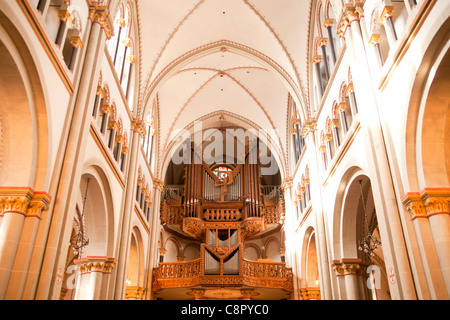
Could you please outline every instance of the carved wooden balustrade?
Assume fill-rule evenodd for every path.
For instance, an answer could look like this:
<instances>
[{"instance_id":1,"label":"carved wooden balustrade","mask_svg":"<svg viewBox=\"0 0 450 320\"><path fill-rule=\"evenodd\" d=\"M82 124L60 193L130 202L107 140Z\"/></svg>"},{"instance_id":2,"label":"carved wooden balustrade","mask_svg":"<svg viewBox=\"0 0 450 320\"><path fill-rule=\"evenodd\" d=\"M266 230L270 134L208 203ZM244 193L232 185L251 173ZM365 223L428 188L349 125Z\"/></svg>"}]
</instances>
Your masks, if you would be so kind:
<instances>
[{"instance_id":1,"label":"carved wooden balustrade","mask_svg":"<svg viewBox=\"0 0 450 320\"><path fill-rule=\"evenodd\" d=\"M265 219L265 223L268 224L282 224L284 220L285 214L285 202L283 198L280 198L276 204L263 206L261 212L261 216Z\"/></svg>"},{"instance_id":2,"label":"carved wooden balustrade","mask_svg":"<svg viewBox=\"0 0 450 320\"><path fill-rule=\"evenodd\" d=\"M202 266L204 262L202 258L191 261L181 262L159 263L158 267L154 268L153 277L153 291L158 291L162 289L177 288L186 288L204 285L211 286L234 286L239 285L244 286L273 289L280 289L291 293L293 289L292 278L292 269L287 267L285 263L252 261L243 260L239 275L205 275Z\"/></svg>"},{"instance_id":3,"label":"carved wooden balustrade","mask_svg":"<svg viewBox=\"0 0 450 320\"><path fill-rule=\"evenodd\" d=\"M161 204L160 217L162 222L169 224L181 225L184 214L184 210L182 206L180 205L169 205L166 200L163 200Z\"/></svg>"}]
</instances>

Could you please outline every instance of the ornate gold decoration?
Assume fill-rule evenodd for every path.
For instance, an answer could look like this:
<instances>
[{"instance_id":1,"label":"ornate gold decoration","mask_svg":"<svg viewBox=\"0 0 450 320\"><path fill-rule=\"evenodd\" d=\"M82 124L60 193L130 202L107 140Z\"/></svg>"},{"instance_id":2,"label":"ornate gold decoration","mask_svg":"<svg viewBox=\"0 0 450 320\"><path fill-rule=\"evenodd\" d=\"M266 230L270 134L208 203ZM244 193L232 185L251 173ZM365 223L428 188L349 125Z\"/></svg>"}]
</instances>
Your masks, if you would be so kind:
<instances>
[{"instance_id":1,"label":"ornate gold decoration","mask_svg":"<svg viewBox=\"0 0 450 320\"><path fill-rule=\"evenodd\" d=\"M154 179L153 182L153 188L158 190L162 193L164 190L164 183L163 181L158 179Z\"/></svg>"},{"instance_id":2,"label":"ornate gold decoration","mask_svg":"<svg viewBox=\"0 0 450 320\"><path fill-rule=\"evenodd\" d=\"M425 218L437 214L450 214L449 206L450 200L450 188L427 188L420 192L416 192L408 193L403 197L402 202L405 206L407 210L411 215L411 219L420 218Z\"/></svg>"},{"instance_id":3,"label":"ornate gold decoration","mask_svg":"<svg viewBox=\"0 0 450 320\"><path fill-rule=\"evenodd\" d=\"M317 45L321 47L324 46L326 46L328 42L328 38L323 37L319 37L315 40L317 41Z\"/></svg>"},{"instance_id":4,"label":"ornate gold decoration","mask_svg":"<svg viewBox=\"0 0 450 320\"><path fill-rule=\"evenodd\" d=\"M282 183L281 188L283 191L284 192L289 189L292 188L293 184L293 180L292 177L288 177L284 179Z\"/></svg>"},{"instance_id":5,"label":"ornate gold decoration","mask_svg":"<svg viewBox=\"0 0 450 320\"><path fill-rule=\"evenodd\" d=\"M383 25L386 19L393 16L395 11L393 6L385 6L380 16L379 21L378 21L380 25Z\"/></svg>"},{"instance_id":6,"label":"ornate gold decoration","mask_svg":"<svg viewBox=\"0 0 450 320\"><path fill-rule=\"evenodd\" d=\"M320 288L316 287L309 287L307 288L302 288L300 289L300 293L304 301L305 300L320 300Z\"/></svg>"},{"instance_id":7,"label":"ornate gold decoration","mask_svg":"<svg viewBox=\"0 0 450 320\"><path fill-rule=\"evenodd\" d=\"M332 27L334 23L334 19L333 19L328 18L324 20L324 24L323 24L325 28L327 28Z\"/></svg>"},{"instance_id":8,"label":"ornate gold decoration","mask_svg":"<svg viewBox=\"0 0 450 320\"><path fill-rule=\"evenodd\" d=\"M153 291L158 291L162 289L173 288L207 286L232 286L243 285L251 287L280 289L291 293L293 289L292 280L292 269L287 267L285 263L249 261L242 259L239 275L224 275L220 276L208 275L204 275L202 268L203 263L202 258L196 260L183 262L160 263L158 267L154 269L153 284ZM193 290L199 290L198 293L201 297L203 288L193 288ZM249 294L249 292L245 293L242 294Z\"/></svg>"},{"instance_id":9,"label":"ornate gold decoration","mask_svg":"<svg viewBox=\"0 0 450 320\"><path fill-rule=\"evenodd\" d=\"M93 23L98 23L104 31L108 40L112 38L114 29L112 19L109 12L108 8L106 6L102 6L95 2L91 1L93 0L89 0L89 18L92 22Z\"/></svg>"},{"instance_id":10,"label":"ornate gold decoration","mask_svg":"<svg viewBox=\"0 0 450 320\"><path fill-rule=\"evenodd\" d=\"M144 295L145 291L145 288L136 286L128 286L126 287L125 296L125 300L143 300Z\"/></svg>"},{"instance_id":11,"label":"ornate gold decoration","mask_svg":"<svg viewBox=\"0 0 450 320\"><path fill-rule=\"evenodd\" d=\"M193 237L199 240L203 240L205 233L206 229L205 224L201 219L197 218L189 217L187 217L183 219L182 224L182 230Z\"/></svg>"},{"instance_id":12,"label":"ornate gold decoration","mask_svg":"<svg viewBox=\"0 0 450 320\"><path fill-rule=\"evenodd\" d=\"M29 188L0 188L0 217L9 212L21 214L27 217L36 217L41 218L41 214L43 210L47 210L49 204L51 199L49 195L44 192L36 192Z\"/></svg>"},{"instance_id":13,"label":"ornate gold decoration","mask_svg":"<svg viewBox=\"0 0 450 320\"><path fill-rule=\"evenodd\" d=\"M363 275L368 265L368 264L364 262L360 259L343 259L339 260L335 260L331 262L332 269L334 270L337 276L356 275Z\"/></svg>"},{"instance_id":14,"label":"ornate gold decoration","mask_svg":"<svg viewBox=\"0 0 450 320\"><path fill-rule=\"evenodd\" d=\"M245 239L252 236L257 234L265 230L266 229L265 220L264 218L260 217L252 217L244 220L244 221L241 225L241 239Z\"/></svg>"},{"instance_id":15,"label":"ornate gold decoration","mask_svg":"<svg viewBox=\"0 0 450 320\"><path fill-rule=\"evenodd\" d=\"M73 36L75 37L71 37L70 43L74 48L78 48L83 46L83 44L81 38L78 36Z\"/></svg>"},{"instance_id":16,"label":"ornate gold decoration","mask_svg":"<svg viewBox=\"0 0 450 320\"><path fill-rule=\"evenodd\" d=\"M70 13L66 10L60 10L58 13L58 14L60 21L65 22L66 22L68 19L71 24L71 18Z\"/></svg>"},{"instance_id":17,"label":"ornate gold decoration","mask_svg":"<svg viewBox=\"0 0 450 320\"><path fill-rule=\"evenodd\" d=\"M314 55L312 59L312 63L317 64L317 63L321 63L322 59L322 55Z\"/></svg>"},{"instance_id":18,"label":"ornate gold decoration","mask_svg":"<svg viewBox=\"0 0 450 320\"><path fill-rule=\"evenodd\" d=\"M110 274L115 266L117 261L113 258L101 257L85 257L87 258L73 260L76 266L77 266L81 274L85 274L93 272L100 272L106 274Z\"/></svg>"}]
</instances>

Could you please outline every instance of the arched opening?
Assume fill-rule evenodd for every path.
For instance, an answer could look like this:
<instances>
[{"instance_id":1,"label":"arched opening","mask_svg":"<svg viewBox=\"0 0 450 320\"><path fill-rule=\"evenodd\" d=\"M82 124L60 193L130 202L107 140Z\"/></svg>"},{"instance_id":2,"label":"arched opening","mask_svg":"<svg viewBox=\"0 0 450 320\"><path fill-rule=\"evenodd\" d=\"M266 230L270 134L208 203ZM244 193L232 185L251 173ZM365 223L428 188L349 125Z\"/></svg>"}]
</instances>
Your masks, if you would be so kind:
<instances>
[{"instance_id":1,"label":"arched opening","mask_svg":"<svg viewBox=\"0 0 450 320\"><path fill-rule=\"evenodd\" d=\"M422 177L424 186L435 187L448 187L450 184L450 96L448 92L450 85L450 50L447 50L441 61L436 66L436 71L428 90L424 103L423 118L419 119L420 131L418 132L421 151L419 155L422 160Z\"/></svg>"},{"instance_id":2,"label":"arched opening","mask_svg":"<svg viewBox=\"0 0 450 320\"><path fill-rule=\"evenodd\" d=\"M339 240L338 242L340 255L340 259L334 261L334 268L338 277L343 277L343 281L339 282L341 297L344 299L356 299L363 300L370 299L383 300L390 299L386 268L384 258L375 204L370 180L367 176L360 172L356 172L350 179L344 193L344 198L340 218Z\"/></svg>"},{"instance_id":3,"label":"arched opening","mask_svg":"<svg viewBox=\"0 0 450 320\"><path fill-rule=\"evenodd\" d=\"M0 11L0 67L2 71L0 75L0 186L29 187L37 191L45 190L48 183L47 173L48 159L48 132L47 113L40 80L32 56L27 47L25 41L7 18Z\"/></svg>"}]
</instances>

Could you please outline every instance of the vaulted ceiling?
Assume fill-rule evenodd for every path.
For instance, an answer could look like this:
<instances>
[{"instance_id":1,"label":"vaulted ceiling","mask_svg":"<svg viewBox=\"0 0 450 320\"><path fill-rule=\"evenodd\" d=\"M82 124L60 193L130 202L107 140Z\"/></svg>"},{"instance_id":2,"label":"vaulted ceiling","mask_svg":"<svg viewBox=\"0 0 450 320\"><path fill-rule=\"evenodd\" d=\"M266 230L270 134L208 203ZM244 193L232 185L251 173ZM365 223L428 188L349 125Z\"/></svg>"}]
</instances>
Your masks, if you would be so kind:
<instances>
[{"instance_id":1,"label":"vaulted ceiling","mask_svg":"<svg viewBox=\"0 0 450 320\"><path fill-rule=\"evenodd\" d=\"M153 101L158 101L158 128L160 136L160 150L165 153L169 144L169 138L175 130L184 128L198 119L211 114L218 117L223 114L226 120L236 119L255 124L266 130L278 130L277 137L272 137L286 158L288 131L288 94L305 109L308 103L308 69L307 64L311 6L310 0L155 0L140 0L138 5L141 65L141 77L145 88L142 101L143 107L147 110Z\"/></svg>"}]
</instances>

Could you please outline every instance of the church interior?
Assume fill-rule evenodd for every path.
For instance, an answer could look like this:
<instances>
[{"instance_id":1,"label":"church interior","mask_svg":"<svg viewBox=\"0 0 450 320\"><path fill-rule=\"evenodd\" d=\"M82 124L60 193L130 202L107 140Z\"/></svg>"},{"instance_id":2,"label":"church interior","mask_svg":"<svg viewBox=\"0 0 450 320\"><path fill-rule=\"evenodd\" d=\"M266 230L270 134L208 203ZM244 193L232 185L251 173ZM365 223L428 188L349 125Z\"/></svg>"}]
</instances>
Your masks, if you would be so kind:
<instances>
[{"instance_id":1,"label":"church interior","mask_svg":"<svg viewBox=\"0 0 450 320\"><path fill-rule=\"evenodd\" d=\"M0 300L449 300L450 293L450 0L0 0Z\"/></svg>"}]
</instances>

